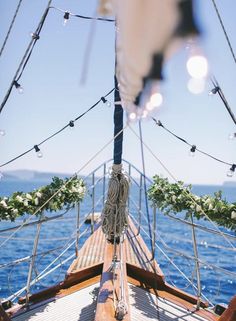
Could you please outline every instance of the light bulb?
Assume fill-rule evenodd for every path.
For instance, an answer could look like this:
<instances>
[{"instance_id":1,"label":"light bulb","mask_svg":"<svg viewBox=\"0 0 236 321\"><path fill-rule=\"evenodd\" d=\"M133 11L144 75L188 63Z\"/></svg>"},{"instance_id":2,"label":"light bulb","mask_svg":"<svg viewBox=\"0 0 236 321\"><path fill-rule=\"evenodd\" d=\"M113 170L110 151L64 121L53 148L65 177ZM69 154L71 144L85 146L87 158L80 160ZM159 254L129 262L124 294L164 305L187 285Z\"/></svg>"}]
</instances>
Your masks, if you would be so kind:
<instances>
[{"instance_id":1,"label":"light bulb","mask_svg":"<svg viewBox=\"0 0 236 321\"><path fill-rule=\"evenodd\" d=\"M191 77L198 79L200 79L206 77L208 72L208 64L207 60L204 56L200 55L194 55L189 58L186 64L187 70Z\"/></svg>"},{"instance_id":2,"label":"light bulb","mask_svg":"<svg viewBox=\"0 0 236 321\"><path fill-rule=\"evenodd\" d=\"M132 121L136 119L137 117L136 113L135 112L131 112L129 115L129 119Z\"/></svg>"},{"instance_id":3,"label":"light bulb","mask_svg":"<svg viewBox=\"0 0 236 321\"><path fill-rule=\"evenodd\" d=\"M192 146L189 152L189 156L194 157L195 156L196 146L197 145L192 145Z\"/></svg>"},{"instance_id":4,"label":"light bulb","mask_svg":"<svg viewBox=\"0 0 236 321\"><path fill-rule=\"evenodd\" d=\"M42 158L43 156L43 154L39 148L38 145L35 145L34 147L36 154L38 158Z\"/></svg>"},{"instance_id":5,"label":"light bulb","mask_svg":"<svg viewBox=\"0 0 236 321\"><path fill-rule=\"evenodd\" d=\"M236 167L236 164L232 164L232 165L228 171L227 174L228 177L233 177Z\"/></svg>"},{"instance_id":6,"label":"light bulb","mask_svg":"<svg viewBox=\"0 0 236 321\"><path fill-rule=\"evenodd\" d=\"M190 78L188 82L188 85L187 86L189 91L194 94L199 94L203 92L205 88L205 82L204 78L199 79L195 78Z\"/></svg>"},{"instance_id":7,"label":"light bulb","mask_svg":"<svg viewBox=\"0 0 236 321\"><path fill-rule=\"evenodd\" d=\"M150 102L153 107L153 108L157 108L157 107L161 106L162 102L163 104L163 99L162 95L158 92L157 92L153 94L152 94L150 98Z\"/></svg>"},{"instance_id":8,"label":"light bulb","mask_svg":"<svg viewBox=\"0 0 236 321\"><path fill-rule=\"evenodd\" d=\"M23 87L15 80L14 83L14 85L17 90L19 94L22 94L24 91Z\"/></svg>"},{"instance_id":9,"label":"light bulb","mask_svg":"<svg viewBox=\"0 0 236 321\"><path fill-rule=\"evenodd\" d=\"M111 107L111 102L107 100L106 103L107 107Z\"/></svg>"},{"instance_id":10,"label":"light bulb","mask_svg":"<svg viewBox=\"0 0 236 321\"><path fill-rule=\"evenodd\" d=\"M64 19L63 24L65 27L69 19L70 14L67 10L64 14Z\"/></svg>"},{"instance_id":11,"label":"light bulb","mask_svg":"<svg viewBox=\"0 0 236 321\"><path fill-rule=\"evenodd\" d=\"M142 108L150 113L155 109L159 108L162 105L163 101L163 97L161 93L160 94L159 81L155 80L149 80L146 84L142 93L140 101L140 105Z\"/></svg>"},{"instance_id":12,"label":"light bulb","mask_svg":"<svg viewBox=\"0 0 236 321\"><path fill-rule=\"evenodd\" d=\"M1 129L0 130L0 136L5 136L6 133L5 130Z\"/></svg>"},{"instance_id":13,"label":"light bulb","mask_svg":"<svg viewBox=\"0 0 236 321\"><path fill-rule=\"evenodd\" d=\"M228 137L229 140L233 140L236 139L236 132L234 133L230 133Z\"/></svg>"}]
</instances>

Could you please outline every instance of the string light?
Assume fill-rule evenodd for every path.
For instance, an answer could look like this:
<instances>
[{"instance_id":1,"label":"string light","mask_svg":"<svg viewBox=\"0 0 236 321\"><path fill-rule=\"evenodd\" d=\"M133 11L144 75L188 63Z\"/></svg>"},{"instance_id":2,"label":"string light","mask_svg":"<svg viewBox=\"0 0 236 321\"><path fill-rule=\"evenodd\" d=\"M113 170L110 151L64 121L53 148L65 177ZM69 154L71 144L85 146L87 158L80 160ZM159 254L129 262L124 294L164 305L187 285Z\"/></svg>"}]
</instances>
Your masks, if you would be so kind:
<instances>
[{"instance_id":1,"label":"string light","mask_svg":"<svg viewBox=\"0 0 236 321\"><path fill-rule=\"evenodd\" d=\"M161 127L171 134L171 135L175 137L179 140L191 147L190 152L189 152L191 156L194 156L195 152L196 151L197 151L202 154L211 158L218 162L231 166L230 170L229 171L229 176L227 172L227 176L228 176L232 177L235 170L236 166L235 164L229 163L213 156L212 155L201 150L196 147L196 145L193 145L189 143L183 138L177 135L164 126L160 120L157 121L153 116L152 119L155 122L157 126Z\"/></svg>"},{"instance_id":2,"label":"string light","mask_svg":"<svg viewBox=\"0 0 236 321\"><path fill-rule=\"evenodd\" d=\"M39 148L38 145L34 145L34 148L38 158L42 158L43 156L43 154Z\"/></svg>"},{"instance_id":3,"label":"string light","mask_svg":"<svg viewBox=\"0 0 236 321\"><path fill-rule=\"evenodd\" d=\"M22 86L15 80L14 83L14 85L17 90L19 94L23 94L24 90Z\"/></svg>"},{"instance_id":4,"label":"string light","mask_svg":"<svg viewBox=\"0 0 236 321\"><path fill-rule=\"evenodd\" d=\"M67 11L64 13L64 18L63 16L64 19L63 24L65 27L68 21L70 16L70 13Z\"/></svg>"},{"instance_id":5,"label":"string light","mask_svg":"<svg viewBox=\"0 0 236 321\"><path fill-rule=\"evenodd\" d=\"M98 105L102 100L101 98L91 106L84 112L78 116L73 120L72 120L63 127L55 132L54 133L43 140L37 145L25 151L19 155L0 165L0 167L2 167L13 162L27 154L33 150L37 151L35 152L39 151L39 149L38 145L42 145L43 144L47 141L51 139L56 136L63 131L68 127L71 127L72 129L74 123L84 116L90 111ZM104 98L111 94L115 89L114 87L113 89L108 92L104 97ZM42 153L41 154L42 156Z\"/></svg>"},{"instance_id":6,"label":"string light","mask_svg":"<svg viewBox=\"0 0 236 321\"><path fill-rule=\"evenodd\" d=\"M192 146L189 152L189 156L194 157L195 156L196 146L197 145L192 145Z\"/></svg>"},{"instance_id":7,"label":"string light","mask_svg":"<svg viewBox=\"0 0 236 321\"><path fill-rule=\"evenodd\" d=\"M6 133L4 129L0 129L0 136L5 136Z\"/></svg>"},{"instance_id":8,"label":"string light","mask_svg":"<svg viewBox=\"0 0 236 321\"><path fill-rule=\"evenodd\" d=\"M108 106L106 107L111 107L111 102L104 97L101 97L101 101L105 104Z\"/></svg>"},{"instance_id":9,"label":"string light","mask_svg":"<svg viewBox=\"0 0 236 321\"><path fill-rule=\"evenodd\" d=\"M208 72L208 64L207 60L204 56L200 55L193 55L188 59L186 64L187 70L191 77L197 79L201 79L206 77Z\"/></svg>"},{"instance_id":10,"label":"string light","mask_svg":"<svg viewBox=\"0 0 236 321\"><path fill-rule=\"evenodd\" d=\"M229 177L233 177L236 167L236 164L232 164L232 165L227 173L228 178Z\"/></svg>"}]
</instances>

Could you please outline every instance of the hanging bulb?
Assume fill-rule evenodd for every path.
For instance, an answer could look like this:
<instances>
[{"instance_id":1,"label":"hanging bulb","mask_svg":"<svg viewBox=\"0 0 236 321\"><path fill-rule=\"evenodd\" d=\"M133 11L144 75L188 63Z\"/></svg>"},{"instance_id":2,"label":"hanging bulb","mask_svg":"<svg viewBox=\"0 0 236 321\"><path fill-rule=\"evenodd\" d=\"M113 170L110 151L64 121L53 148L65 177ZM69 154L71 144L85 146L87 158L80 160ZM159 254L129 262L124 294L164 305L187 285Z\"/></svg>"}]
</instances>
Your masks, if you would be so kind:
<instances>
[{"instance_id":1,"label":"hanging bulb","mask_svg":"<svg viewBox=\"0 0 236 321\"><path fill-rule=\"evenodd\" d=\"M186 64L187 70L191 77L198 79L204 78L207 76L208 70L208 64L207 60L204 56L200 55L193 55L188 59Z\"/></svg>"},{"instance_id":2,"label":"hanging bulb","mask_svg":"<svg viewBox=\"0 0 236 321\"><path fill-rule=\"evenodd\" d=\"M197 145L192 145L192 146L189 152L189 156L194 157L195 156L196 146Z\"/></svg>"},{"instance_id":3,"label":"hanging bulb","mask_svg":"<svg viewBox=\"0 0 236 321\"><path fill-rule=\"evenodd\" d=\"M0 136L5 136L6 133L4 129L0 129Z\"/></svg>"},{"instance_id":4,"label":"hanging bulb","mask_svg":"<svg viewBox=\"0 0 236 321\"><path fill-rule=\"evenodd\" d=\"M17 90L19 94L22 94L24 91L23 87L15 80L14 83L14 85Z\"/></svg>"},{"instance_id":5,"label":"hanging bulb","mask_svg":"<svg viewBox=\"0 0 236 321\"><path fill-rule=\"evenodd\" d=\"M67 10L64 14L64 18L63 16L64 20L63 24L65 27L69 19L70 15L70 14Z\"/></svg>"},{"instance_id":6,"label":"hanging bulb","mask_svg":"<svg viewBox=\"0 0 236 321\"><path fill-rule=\"evenodd\" d=\"M150 114L151 113L155 110L156 110L162 105L163 101L163 97L161 93L160 94L159 81L155 80L149 80L146 84L144 88L143 92L140 99L140 106Z\"/></svg>"},{"instance_id":7,"label":"hanging bulb","mask_svg":"<svg viewBox=\"0 0 236 321\"><path fill-rule=\"evenodd\" d=\"M228 171L227 174L228 177L233 177L236 167L236 164L232 164L232 165Z\"/></svg>"},{"instance_id":8,"label":"hanging bulb","mask_svg":"<svg viewBox=\"0 0 236 321\"><path fill-rule=\"evenodd\" d=\"M107 107L111 107L111 102L106 99L105 97L101 97L101 101L105 104L106 104Z\"/></svg>"},{"instance_id":9,"label":"hanging bulb","mask_svg":"<svg viewBox=\"0 0 236 321\"><path fill-rule=\"evenodd\" d=\"M131 121L135 121L137 119L137 115L136 112L131 112L130 114L129 112L128 119Z\"/></svg>"},{"instance_id":10,"label":"hanging bulb","mask_svg":"<svg viewBox=\"0 0 236 321\"><path fill-rule=\"evenodd\" d=\"M208 93L210 97L211 96L212 96L219 92L220 88L217 86L216 86Z\"/></svg>"},{"instance_id":11,"label":"hanging bulb","mask_svg":"<svg viewBox=\"0 0 236 321\"><path fill-rule=\"evenodd\" d=\"M190 78L187 85L189 91L194 94L199 94L203 92L205 88L205 80L204 78L198 79L194 78Z\"/></svg>"},{"instance_id":12,"label":"hanging bulb","mask_svg":"<svg viewBox=\"0 0 236 321\"><path fill-rule=\"evenodd\" d=\"M43 156L43 154L39 148L38 145L34 145L34 148L38 158L42 158Z\"/></svg>"},{"instance_id":13,"label":"hanging bulb","mask_svg":"<svg viewBox=\"0 0 236 321\"><path fill-rule=\"evenodd\" d=\"M74 121L72 119L69 123L70 130L71 129L75 128L74 127Z\"/></svg>"},{"instance_id":14,"label":"hanging bulb","mask_svg":"<svg viewBox=\"0 0 236 321\"><path fill-rule=\"evenodd\" d=\"M236 139L236 132L234 133L229 134L228 139L230 140L232 140Z\"/></svg>"}]
</instances>

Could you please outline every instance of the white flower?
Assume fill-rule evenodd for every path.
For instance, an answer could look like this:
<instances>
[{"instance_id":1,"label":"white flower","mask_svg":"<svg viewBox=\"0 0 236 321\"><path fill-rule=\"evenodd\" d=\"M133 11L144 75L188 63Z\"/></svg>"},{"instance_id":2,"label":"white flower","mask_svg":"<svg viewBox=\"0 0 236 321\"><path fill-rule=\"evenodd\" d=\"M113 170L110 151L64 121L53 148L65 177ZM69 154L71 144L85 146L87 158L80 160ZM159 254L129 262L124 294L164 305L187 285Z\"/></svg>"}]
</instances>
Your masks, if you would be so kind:
<instances>
[{"instance_id":1,"label":"white flower","mask_svg":"<svg viewBox=\"0 0 236 321\"><path fill-rule=\"evenodd\" d=\"M39 198L43 197L42 196L42 193L38 192L36 192L36 196Z\"/></svg>"},{"instance_id":2,"label":"white flower","mask_svg":"<svg viewBox=\"0 0 236 321\"><path fill-rule=\"evenodd\" d=\"M23 202L24 206L28 206L28 200L26 198Z\"/></svg>"},{"instance_id":3,"label":"white flower","mask_svg":"<svg viewBox=\"0 0 236 321\"><path fill-rule=\"evenodd\" d=\"M174 194L171 198L172 202L175 202L176 200L176 196Z\"/></svg>"},{"instance_id":4,"label":"white flower","mask_svg":"<svg viewBox=\"0 0 236 321\"><path fill-rule=\"evenodd\" d=\"M6 200L2 200L0 203L4 208L7 208L8 207L5 201Z\"/></svg>"},{"instance_id":5,"label":"white flower","mask_svg":"<svg viewBox=\"0 0 236 321\"><path fill-rule=\"evenodd\" d=\"M34 201L35 205L37 206L39 203L39 201L37 197L36 197Z\"/></svg>"},{"instance_id":6,"label":"white flower","mask_svg":"<svg viewBox=\"0 0 236 321\"><path fill-rule=\"evenodd\" d=\"M23 202L23 198L21 196L17 195L16 198L16 200L20 201L18 202Z\"/></svg>"},{"instance_id":7,"label":"white flower","mask_svg":"<svg viewBox=\"0 0 236 321\"><path fill-rule=\"evenodd\" d=\"M12 209L12 211L14 214L18 214L18 209Z\"/></svg>"},{"instance_id":8,"label":"white flower","mask_svg":"<svg viewBox=\"0 0 236 321\"><path fill-rule=\"evenodd\" d=\"M213 209L213 205L211 204L209 204L209 208L207 209L212 210Z\"/></svg>"},{"instance_id":9,"label":"white flower","mask_svg":"<svg viewBox=\"0 0 236 321\"><path fill-rule=\"evenodd\" d=\"M231 214L231 219L236 219L236 212L234 211L232 211Z\"/></svg>"},{"instance_id":10,"label":"white flower","mask_svg":"<svg viewBox=\"0 0 236 321\"><path fill-rule=\"evenodd\" d=\"M85 192L85 187L81 186L78 188L78 192L81 194L84 194Z\"/></svg>"},{"instance_id":11,"label":"white flower","mask_svg":"<svg viewBox=\"0 0 236 321\"><path fill-rule=\"evenodd\" d=\"M28 200L32 200L32 196L28 193L27 192L26 197Z\"/></svg>"},{"instance_id":12,"label":"white flower","mask_svg":"<svg viewBox=\"0 0 236 321\"><path fill-rule=\"evenodd\" d=\"M196 212L198 212L198 213L202 211L201 206L197 205L196 208Z\"/></svg>"}]
</instances>

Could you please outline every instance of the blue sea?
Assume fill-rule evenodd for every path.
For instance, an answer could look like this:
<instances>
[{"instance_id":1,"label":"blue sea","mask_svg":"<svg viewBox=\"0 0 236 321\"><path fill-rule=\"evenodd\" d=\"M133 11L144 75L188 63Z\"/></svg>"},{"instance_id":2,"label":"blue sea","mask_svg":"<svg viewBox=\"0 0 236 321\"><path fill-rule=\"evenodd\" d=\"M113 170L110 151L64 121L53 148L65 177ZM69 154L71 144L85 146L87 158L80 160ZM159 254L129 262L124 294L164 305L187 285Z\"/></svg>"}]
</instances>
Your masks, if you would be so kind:
<instances>
[{"instance_id":1,"label":"blue sea","mask_svg":"<svg viewBox=\"0 0 236 321\"><path fill-rule=\"evenodd\" d=\"M236 242L234 238L226 240L221 236L208 233L200 229L196 229L199 257L202 262L200 269L202 293L212 303L227 303L236 293L236 252L232 245L236 248ZM196 292L190 282L196 282L195 264L191 259L179 254L179 252L193 257L192 231L190 227L179 223L158 212L157 217L157 238L156 259L164 273L167 282L195 295ZM28 256L32 254L36 226L31 226L22 229L14 234L0 249L0 299L8 297L26 285L29 266ZM73 209L58 220L49 222L41 226L38 248L38 254L35 262L32 279L45 269L74 239L77 209ZM15 180L3 180L0 184L0 196L7 196L16 191L29 191L49 183L48 180L33 181ZM224 198L231 202L236 202L236 186L205 186L195 185L192 190L196 195L212 195L215 191L222 190ZM35 292L61 281L72 261L72 258L31 288L31 292ZM138 189L133 185L130 192L129 208L132 215L137 219L137 213L134 204L138 202ZM92 208L92 197L90 191L81 205L81 220ZM103 206L99 200L103 186L98 182L95 193L96 212L100 212ZM15 226L22 223L29 216L25 216L12 223L3 221L0 224L0 230ZM73 244L69 250L50 266L50 270L75 252L75 248ZM149 230L147 222L142 218L141 223L142 228L141 233L149 247L151 245L146 234ZM79 247L90 234L90 225L85 225L80 229L80 233L84 233L80 240ZM0 232L0 245L13 233L9 232ZM211 223L203 221L195 221L211 228L215 228ZM234 232L219 227L223 232L236 236ZM142 211L145 212L145 206L144 197L142 197ZM59 213L44 213L49 217ZM188 279L182 277L183 272ZM183 219L183 213L178 216ZM13 261L22 258L20 262ZM152 209L148 208L151 216Z\"/></svg>"}]
</instances>

